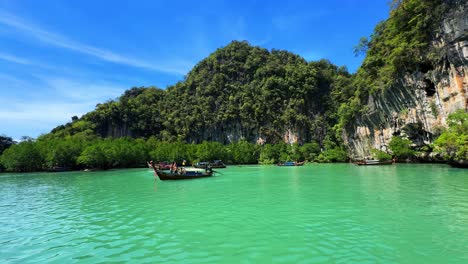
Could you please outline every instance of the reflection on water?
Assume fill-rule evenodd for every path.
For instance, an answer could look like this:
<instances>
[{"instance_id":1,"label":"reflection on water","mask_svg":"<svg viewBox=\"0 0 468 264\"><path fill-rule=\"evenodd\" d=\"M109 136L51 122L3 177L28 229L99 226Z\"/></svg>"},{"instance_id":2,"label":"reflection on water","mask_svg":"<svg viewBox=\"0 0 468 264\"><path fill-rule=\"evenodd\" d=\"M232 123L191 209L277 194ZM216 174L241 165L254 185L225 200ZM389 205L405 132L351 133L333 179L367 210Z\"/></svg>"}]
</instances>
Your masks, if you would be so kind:
<instances>
[{"instance_id":1,"label":"reflection on water","mask_svg":"<svg viewBox=\"0 0 468 264\"><path fill-rule=\"evenodd\" d=\"M70 172L64 173L0 174L0 262L62 262L66 261L90 263L117 261L127 262L214 263L321 263L325 262L416 263L468 263L468 179L466 171L454 169L443 165L399 165L362 167L349 164L311 164L299 167L253 166L230 166L215 177L181 181L154 181L153 173L145 169L120 170L101 172Z\"/></svg>"}]
</instances>

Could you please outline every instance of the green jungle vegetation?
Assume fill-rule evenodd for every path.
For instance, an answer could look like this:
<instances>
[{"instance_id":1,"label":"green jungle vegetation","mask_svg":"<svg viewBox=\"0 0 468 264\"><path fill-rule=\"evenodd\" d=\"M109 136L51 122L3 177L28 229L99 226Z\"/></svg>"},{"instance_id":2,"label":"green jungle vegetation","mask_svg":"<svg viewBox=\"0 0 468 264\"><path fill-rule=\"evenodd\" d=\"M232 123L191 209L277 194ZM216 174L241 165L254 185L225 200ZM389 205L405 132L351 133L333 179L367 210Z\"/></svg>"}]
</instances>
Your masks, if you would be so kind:
<instances>
[{"instance_id":1,"label":"green jungle vegetation","mask_svg":"<svg viewBox=\"0 0 468 264\"><path fill-rule=\"evenodd\" d=\"M357 118L367 110L364 106L367 102L369 95L382 94L398 84L397 82L403 79L405 73L417 71L426 73L446 59L445 49L437 49L430 44L440 30L440 26L444 15L452 7L457 4L456 1L432 0L392 0L391 5L392 9L388 19L379 23L370 38L363 37L355 48L355 54L365 53L366 57L354 77L352 84L355 90L353 97L340 106L338 115L340 119L335 129L339 134L344 129L349 128Z\"/></svg>"},{"instance_id":2,"label":"green jungle vegetation","mask_svg":"<svg viewBox=\"0 0 468 264\"><path fill-rule=\"evenodd\" d=\"M449 115L447 122L449 128L442 133L435 141L434 144L437 151L442 152L446 160L459 160L468 161L468 114L465 110L461 109Z\"/></svg>"},{"instance_id":3,"label":"green jungle vegetation","mask_svg":"<svg viewBox=\"0 0 468 264\"><path fill-rule=\"evenodd\" d=\"M362 38L354 52L367 54L357 74L350 74L346 68L337 66L326 60L308 62L298 55L282 50L270 50L252 46L244 41L235 41L216 51L196 65L182 81L165 89L154 87L132 87L117 99L98 104L94 110L79 118L75 116L69 123L54 128L51 132L36 139L25 138L18 144L5 135L0 138L0 167L8 171L31 171L46 170L54 167L107 169L146 166L145 161L205 161L220 159L232 164L273 164L280 161L303 160L318 162L342 162L348 160L347 151L341 138L344 129L349 128L357 118L365 112L365 103L371 94L382 93L396 85L396 81L405 73L417 70L427 72L444 58L443 51L434 49L429 43L437 31L444 13L455 1L393 0L389 19L377 25L370 39ZM460 111L450 117L448 129L427 149L442 151L447 159L467 159L467 145L466 112ZM417 154L408 139L394 137L390 144L390 152L373 150L374 156L385 159L395 156L402 159L409 158ZM288 128L300 133L301 143L289 145L284 143L283 134ZM260 137L265 139L267 144L260 145L255 142Z\"/></svg>"},{"instance_id":4,"label":"green jungle vegetation","mask_svg":"<svg viewBox=\"0 0 468 264\"><path fill-rule=\"evenodd\" d=\"M115 138L102 138L95 135L87 135L81 134L60 138L46 138L42 137L36 140L26 140L7 149L0 158L1 164L9 171L25 172L46 170L56 167L65 167L71 169L96 168L103 169L117 168L144 167L149 160L160 161L175 161L180 164L186 159L191 165L199 161L209 161L220 159L229 164L272 164L282 161L296 160L341 161L347 158L345 151L338 151L334 150L322 152L317 143L307 143L302 145L281 143L260 145L242 140L238 142L225 145L218 142L212 142L204 141L199 144L191 144L183 142L172 142L162 141L152 137L146 140L140 138L136 139L127 137Z\"/></svg>"}]
</instances>

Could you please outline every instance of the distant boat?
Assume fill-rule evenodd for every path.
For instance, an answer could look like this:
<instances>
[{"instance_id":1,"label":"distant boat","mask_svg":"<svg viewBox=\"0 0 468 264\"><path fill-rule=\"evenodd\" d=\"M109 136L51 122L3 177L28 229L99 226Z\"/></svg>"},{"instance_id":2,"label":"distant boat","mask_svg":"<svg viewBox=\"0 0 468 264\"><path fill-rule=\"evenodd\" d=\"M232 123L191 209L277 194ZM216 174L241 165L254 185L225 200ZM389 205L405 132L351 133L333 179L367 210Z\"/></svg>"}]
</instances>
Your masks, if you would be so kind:
<instances>
[{"instance_id":1,"label":"distant boat","mask_svg":"<svg viewBox=\"0 0 468 264\"><path fill-rule=\"evenodd\" d=\"M213 168L226 168L226 165L220 160L215 160L212 162L198 162L192 167L199 168L208 168L206 167Z\"/></svg>"},{"instance_id":2,"label":"distant boat","mask_svg":"<svg viewBox=\"0 0 468 264\"><path fill-rule=\"evenodd\" d=\"M196 169L184 168L180 168L175 172L165 172L161 170L155 169L154 169L156 174L159 178L161 180L174 180L193 179L200 178L209 177L213 176L214 172L212 170Z\"/></svg>"},{"instance_id":3,"label":"distant boat","mask_svg":"<svg viewBox=\"0 0 468 264\"><path fill-rule=\"evenodd\" d=\"M298 162L288 161L286 162L281 162L276 165L279 166L300 166L304 165L305 161L301 162Z\"/></svg>"},{"instance_id":4,"label":"distant boat","mask_svg":"<svg viewBox=\"0 0 468 264\"><path fill-rule=\"evenodd\" d=\"M378 160L359 160L355 162L355 164L360 166L371 165L392 165L394 162L391 160L382 161Z\"/></svg>"}]
</instances>

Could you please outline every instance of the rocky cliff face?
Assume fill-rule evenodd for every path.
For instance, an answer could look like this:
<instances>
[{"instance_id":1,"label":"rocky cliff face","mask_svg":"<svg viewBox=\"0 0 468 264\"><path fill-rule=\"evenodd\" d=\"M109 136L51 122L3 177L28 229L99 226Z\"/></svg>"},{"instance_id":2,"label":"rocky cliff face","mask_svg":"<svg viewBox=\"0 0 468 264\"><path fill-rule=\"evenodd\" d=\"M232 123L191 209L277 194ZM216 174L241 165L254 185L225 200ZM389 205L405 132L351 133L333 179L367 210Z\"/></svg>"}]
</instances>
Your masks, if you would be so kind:
<instances>
[{"instance_id":1,"label":"rocky cliff face","mask_svg":"<svg viewBox=\"0 0 468 264\"><path fill-rule=\"evenodd\" d=\"M371 148L386 150L393 135L405 137L413 141L416 147L431 143L438 134L440 128L446 126L446 119L449 114L459 109L468 109L468 3L460 1L462 3L448 13L441 26L440 33L436 35L431 44L440 49L443 55L440 63L425 65L419 71L408 73L401 80L397 80L397 84L383 94L370 96L365 107L367 113L356 121L353 128L346 131L344 135L345 142L351 150L353 158L369 156Z\"/></svg>"}]
</instances>

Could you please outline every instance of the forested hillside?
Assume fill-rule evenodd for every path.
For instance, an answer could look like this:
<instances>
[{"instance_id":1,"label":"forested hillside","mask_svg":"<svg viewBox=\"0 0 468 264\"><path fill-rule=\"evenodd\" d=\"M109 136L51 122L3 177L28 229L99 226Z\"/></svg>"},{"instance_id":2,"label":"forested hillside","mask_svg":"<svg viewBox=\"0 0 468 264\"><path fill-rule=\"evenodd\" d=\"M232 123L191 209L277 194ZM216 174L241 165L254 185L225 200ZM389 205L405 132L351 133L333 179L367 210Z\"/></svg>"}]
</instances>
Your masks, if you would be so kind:
<instances>
[{"instance_id":1,"label":"forested hillside","mask_svg":"<svg viewBox=\"0 0 468 264\"><path fill-rule=\"evenodd\" d=\"M165 141L175 141L180 140L192 143L198 143L204 140L220 142L224 144L244 139L250 142L276 143L284 140L303 143L313 141L323 142L326 135L338 118L336 114L339 105L347 100L354 92L351 83L351 76L345 68L340 68L327 61L307 62L299 56L286 51L275 50L269 51L259 47L254 47L245 42L235 41L219 49L196 65L187 75L185 80L164 90L153 87L133 88L127 91L118 99L97 105L96 109L73 122L86 122L93 131L104 137L109 136L116 137L127 136L148 138L152 136ZM75 133L71 124L54 129L52 133L59 135L66 133Z\"/></svg>"},{"instance_id":2,"label":"forested hillside","mask_svg":"<svg viewBox=\"0 0 468 264\"><path fill-rule=\"evenodd\" d=\"M220 158L233 163L271 163L288 160L304 160L324 162L348 160L347 156L360 157L371 155L382 158L417 159L429 161L453 160L468 161L468 141L467 120L468 84L466 44L468 2L459 0L393 0L389 19L377 25L370 39L362 38L355 51L366 56L360 69L354 74L325 60L308 62L296 54L281 50L269 50L251 45L245 41L234 41L214 52L196 65L183 80L165 89L154 87L135 87L128 90L120 97L97 105L95 110L58 127L36 140L27 140L6 150L0 161L9 170L39 170L55 166L112 168L144 165L143 159L174 160L190 159L191 161ZM37 159L26 164L23 160L27 156Z\"/></svg>"}]
</instances>

